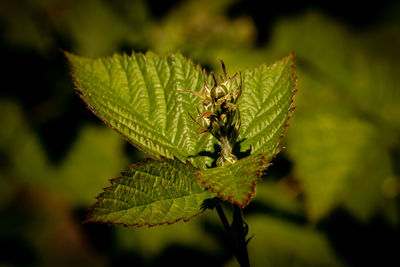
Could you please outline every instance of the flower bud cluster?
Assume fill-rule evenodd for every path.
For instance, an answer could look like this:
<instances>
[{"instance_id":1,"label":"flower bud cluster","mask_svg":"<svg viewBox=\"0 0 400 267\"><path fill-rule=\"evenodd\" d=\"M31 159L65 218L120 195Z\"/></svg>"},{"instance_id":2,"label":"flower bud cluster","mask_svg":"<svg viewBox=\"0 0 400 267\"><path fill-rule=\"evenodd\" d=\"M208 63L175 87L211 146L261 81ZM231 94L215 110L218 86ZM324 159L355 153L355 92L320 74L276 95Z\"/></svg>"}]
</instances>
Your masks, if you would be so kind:
<instances>
[{"instance_id":1,"label":"flower bud cluster","mask_svg":"<svg viewBox=\"0 0 400 267\"><path fill-rule=\"evenodd\" d=\"M203 132L209 132L219 140L222 148L221 155L217 162L217 165L221 166L227 163L232 163L236 161L236 157L232 153L232 149L238 136L241 123L238 105L238 99L240 98L242 91L242 84L241 75L239 75L239 83L234 82L237 77L237 74L231 77L227 77L226 69L224 64L221 60L224 75L217 79L213 73L211 75L213 79L213 86L211 87L205 83L204 88L205 93L204 93L202 105L204 110L203 114L199 111ZM236 87L235 84L239 84Z\"/></svg>"}]
</instances>

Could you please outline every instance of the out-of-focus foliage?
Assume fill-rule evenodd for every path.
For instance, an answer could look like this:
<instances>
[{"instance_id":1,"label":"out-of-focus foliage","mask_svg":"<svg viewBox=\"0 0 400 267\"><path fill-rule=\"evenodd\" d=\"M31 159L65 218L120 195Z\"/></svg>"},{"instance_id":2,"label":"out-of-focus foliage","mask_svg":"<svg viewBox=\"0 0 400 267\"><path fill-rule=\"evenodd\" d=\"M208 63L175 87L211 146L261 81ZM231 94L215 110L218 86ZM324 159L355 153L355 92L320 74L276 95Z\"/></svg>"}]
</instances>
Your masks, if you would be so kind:
<instances>
[{"instance_id":1,"label":"out-of-focus foliage","mask_svg":"<svg viewBox=\"0 0 400 267\"><path fill-rule=\"evenodd\" d=\"M336 23L314 13L310 13L304 16L281 22L276 28L273 46L284 51L291 48L296 51L298 57L299 75L301 91L297 99L298 113L288 138L288 150L295 164L295 172L304 189L308 214L312 220L317 220L327 215L339 204L343 204L356 216L365 221L369 219L378 210L390 207L388 216L397 222L395 198L389 196L381 189L384 181L394 176L390 152L398 143L400 124L400 92L398 84L400 83L400 68L394 58L400 59L400 52L388 54L382 53L377 54L377 49L367 36L355 36Z\"/></svg>"},{"instance_id":2,"label":"out-of-focus foliage","mask_svg":"<svg viewBox=\"0 0 400 267\"><path fill-rule=\"evenodd\" d=\"M252 228L251 232L254 236L248 246L249 252L250 264L254 266L344 266L336 257L326 237L323 233L310 229L304 229L304 227L279 219L264 215L248 216L247 222ZM236 262L232 262L229 266L238 266Z\"/></svg>"},{"instance_id":3,"label":"out-of-focus foliage","mask_svg":"<svg viewBox=\"0 0 400 267\"><path fill-rule=\"evenodd\" d=\"M256 193L254 201L258 205L269 207L270 209L278 211L287 214L295 216L301 216L304 212L304 207L302 202L298 201L299 192L292 187L288 182L289 178L285 178L277 182L270 180L265 180L261 183L259 183L256 189Z\"/></svg>"},{"instance_id":4,"label":"out-of-focus foliage","mask_svg":"<svg viewBox=\"0 0 400 267\"><path fill-rule=\"evenodd\" d=\"M185 246L205 251L211 255L221 253L224 249L214 238L203 225L210 221L217 223L218 221L217 215L209 212L207 212L195 219L187 222L185 224L177 223L170 225L164 225L156 227L144 228L139 229L118 227L116 234L118 238L118 242L116 246L121 249L126 249L130 251L136 251L142 255L147 261L158 256L169 246Z\"/></svg>"},{"instance_id":5,"label":"out-of-focus foliage","mask_svg":"<svg viewBox=\"0 0 400 267\"><path fill-rule=\"evenodd\" d=\"M127 160L122 151L122 141L118 135L106 128L97 126L87 126L81 130L80 136L71 147L63 162L60 166L53 166L47 158L46 154L34 132L30 129L18 105L12 101L0 100L0 122L8 126L1 134L0 142L2 150L7 156L5 165L1 170L2 175L7 179L7 183L23 182L35 187L45 188L61 195L73 204L86 205L93 203L93 197L104 187L108 185L107 180L111 177L118 175L120 170L126 166ZM10 177L17 178L16 181Z\"/></svg>"},{"instance_id":6,"label":"out-of-focus foliage","mask_svg":"<svg viewBox=\"0 0 400 267\"><path fill-rule=\"evenodd\" d=\"M17 263L57 265L115 265L125 259L137 264L156 265L166 261L177 261L177 254L198 259L199 264L226 264L230 261L221 227L216 216L159 228L140 229L128 228L109 228L91 224L81 225L84 213L97 193L129 163L142 157L127 150L123 140L110 129L92 124L97 120L82 111L70 114L66 123L77 120L76 133L59 161L54 161L40 130L46 120L66 118L60 115L84 106L80 101L68 102L63 98L72 98L73 85L69 83L66 62L53 67L51 58L61 57L58 48L89 56L109 55L114 52L136 50L162 52L180 50L183 54L212 69L219 70L218 58L224 59L230 74L247 66L273 62L293 50L297 56L298 92L295 103L297 110L289 128L285 151L276 158L258 188L253 203L246 208L250 235L255 234L249 245L250 260L262 266L280 264L299 266L320 264L331 266L346 264L360 265L394 263L399 238L399 183L400 135L399 65L400 25L398 20L381 19L378 24L357 30L317 11L305 12L299 9L296 16L280 17L273 26L267 43L257 43L258 25L249 14L232 15L230 9L236 1L179 1L159 14L149 1L65 0L30 0L26 1L6 1L0 5L0 36L5 57L21 52L35 59L42 59L41 64L23 74L27 62L21 62L16 69L19 79L32 72L51 82L45 94L34 76L23 89L11 86L22 82L15 79L2 88L0 108L0 212L1 216L0 241L4 248L0 255L0 263ZM51 136L63 143L67 137L61 130L52 129ZM392 13L397 15L399 9L393 6ZM28 102L30 97L38 103ZM30 103L29 108L20 103ZM14 90L25 94L13 94ZM389 245L389 239L397 245Z\"/></svg>"}]
</instances>

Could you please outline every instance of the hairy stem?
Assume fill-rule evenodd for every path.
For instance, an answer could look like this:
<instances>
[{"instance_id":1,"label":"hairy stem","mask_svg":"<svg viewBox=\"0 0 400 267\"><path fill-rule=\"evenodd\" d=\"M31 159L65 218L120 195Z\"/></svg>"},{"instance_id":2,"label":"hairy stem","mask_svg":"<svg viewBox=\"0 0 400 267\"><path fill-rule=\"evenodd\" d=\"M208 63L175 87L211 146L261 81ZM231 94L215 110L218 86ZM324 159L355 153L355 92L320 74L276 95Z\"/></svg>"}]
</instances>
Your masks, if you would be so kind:
<instances>
[{"instance_id":1,"label":"hairy stem","mask_svg":"<svg viewBox=\"0 0 400 267\"><path fill-rule=\"evenodd\" d=\"M232 146L229 139L226 137L224 136L220 138L221 143L221 147L222 149L221 154L226 158L230 156L232 152L233 147Z\"/></svg>"},{"instance_id":2,"label":"hairy stem","mask_svg":"<svg viewBox=\"0 0 400 267\"><path fill-rule=\"evenodd\" d=\"M232 153L233 146L229 140L226 136L224 136L220 138L221 146L221 151L220 156L217 160L217 166L223 166L226 164L232 164L236 162L237 160L236 156L233 154Z\"/></svg>"}]
</instances>

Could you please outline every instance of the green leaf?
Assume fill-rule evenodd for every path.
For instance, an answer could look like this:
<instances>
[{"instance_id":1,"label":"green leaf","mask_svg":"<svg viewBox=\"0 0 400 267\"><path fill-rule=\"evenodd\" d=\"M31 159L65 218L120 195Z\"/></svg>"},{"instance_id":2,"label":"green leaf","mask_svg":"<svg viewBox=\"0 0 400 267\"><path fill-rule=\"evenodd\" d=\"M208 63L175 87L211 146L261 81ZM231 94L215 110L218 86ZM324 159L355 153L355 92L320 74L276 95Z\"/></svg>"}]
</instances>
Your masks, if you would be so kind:
<instances>
[{"instance_id":1,"label":"green leaf","mask_svg":"<svg viewBox=\"0 0 400 267\"><path fill-rule=\"evenodd\" d=\"M145 163L132 164L127 172L122 173L122 177L111 180L112 185L97 197L98 201L93 207L87 221L93 221L127 225L140 227L145 225L152 226L166 223L170 224L180 220L188 221L201 212L201 205L204 200L212 197L211 193L202 189L195 178L194 174L196 169L189 163L183 163L179 160L164 159L160 160L150 160Z\"/></svg>"},{"instance_id":2,"label":"green leaf","mask_svg":"<svg viewBox=\"0 0 400 267\"><path fill-rule=\"evenodd\" d=\"M77 88L91 110L138 148L155 157L159 155L169 158L175 156L182 160L188 159L197 167L203 169L210 165L212 161L211 157L199 156L200 152L211 151L216 140L207 133L198 137L194 130L196 126L187 113L196 114L196 106L200 104L200 99L193 94L180 92L175 90L185 90L197 92L203 92L203 82L208 78L202 70L180 54L161 56L149 52L145 55L134 53L130 56L126 55L115 55L111 57L95 59L80 57L66 53L73 66L73 74ZM294 54L287 57L269 67L263 65L252 70L243 71L243 95L239 103L241 112L242 124L240 139L242 140L241 147L244 151L251 149L252 154L264 153L270 160L279 150L278 145L292 111L291 106L293 99L296 80L294 74Z\"/></svg>"},{"instance_id":3,"label":"green leaf","mask_svg":"<svg viewBox=\"0 0 400 267\"><path fill-rule=\"evenodd\" d=\"M242 73L243 79L243 94L239 102L242 125L240 130L241 150L244 151L251 150L251 154L255 154L264 153L268 161L281 150L278 146L286 128L288 126L287 122L293 111L292 105L295 92L296 80L294 70L295 66L293 53L287 57L277 62L270 66L262 65L252 70L247 70Z\"/></svg>"},{"instance_id":4,"label":"green leaf","mask_svg":"<svg viewBox=\"0 0 400 267\"><path fill-rule=\"evenodd\" d=\"M83 205L92 205L94 196L108 185L108 178L117 176L122 169L129 163L128 159L124 154L124 144L122 139L116 132L105 126L97 126L91 125L82 127L76 140L71 146L70 150L61 164L53 173L41 178L47 180L50 188L56 191L61 195L78 204Z\"/></svg>"},{"instance_id":5,"label":"green leaf","mask_svg":"<svg viewBox=\"0 0 400 267\"><path fill-rule=\"evenodd\" d=\"M377 140L376 131L370 124L361 121L350 114L335 115L328 112L319 111L314 113L300 114L296 117L296 121L289 136L290 155L296 160L295 171L302 186L305 190L306 205L309 216L311 220L315 221L324 217L328 214L351 193L351 188L355 178L355 165L361 168L366 162L371 148Z\"/></svg>"},{"instance_id":6,"label":"green leaf","mask_svg":"<svg viewBox=\"0 0 400 267\"><path fill-rule=\"evenodd\" d=\"M278 25L272 46L281 54L290 49L295 50L298 57L299 85L302 89L296 99L298 111L288 136L288 151L294 163L294 173L304 191L307 212L310 219L316 221L326 217L335 209L343 207L360 220L367 221L380 212L396 206L394 198L389 198L381 191L385 181L394 175L390 155L397 145L400 122L400 110L398 85L400 81L398 62L399 55L397 47L388 41L386 49L375 49L374 46L383 44L382 39L376 37L378 32L372 31L365 35L351 32L336 22L314 12L285 20ZM395 208L389 213L396 214Z\"/></svg>"},{"instance_id":7,"label":"green leaf","mask_svg":"<svg viewBox=\"0 0 400 267\"><path fill-rule=\"evenodd\" d=\"M298 192L291 188L289 183L291 182L284 178L284 179L277 181L276 178L268 179L263 179L263 182L257 185L256 192L253 202L258 204L283 213L298 216L304 216L304 210L303 203L298 197Z\"/></svg>"},{"instance_id":8,"label":"green leaf","mask_svg":"<svg viewBox=\"0 0 400 267\"><path fill-rule=\"evenodd\" d=\"M128 160L123 151L123 141L117 133L105 126L85 126L81 128L65 157L58 165L52 165L37 135L30 127L20 105L9 100L0 100L0 122L7 126L0 134L0 154L4 155L4 164L0 169L0 176L7 177L6 182L12 184L18 181L28 185L33 185L49 191L53 191L59 196L77 205L87 205L92 204L94 195L107 185L107 178L115 176L127 164Z\"/></svg>"},{"instance_id":9,"label":"green leaf","mask_svg":"<svg viewBox=\"0 0 400 267\"><path fill-rule=\"evenodd\" d=\"M116 247L115 249L121 251L130 251L141 255L144 261L141 266L154 266L155 264L150 264L172 246L189 247L198 251L203 254L215 255L219 253L223 253L224 248L210 232L206 226L211 224L211 222L218 226L220 222L216 212L206 212L194 220L189 221L183 224L179 223L168 225L164 225L157 227L149 227L141 228L140 231L132 227L118 227L115 229Z\"/></svg>"},{"instance_id":10,"label":"green leaf","mask_svg":"<svg viewBox=\"0 0 400 267\"><path fill-rule=\"evenodd\" d=\"M277 25L274 42L271 46L276 47L280 54L285 53L290 49L294 50L299 59L300 70L304 70L307 74L318 80L324 82L324 87L332 89L342 96L341 102L348 103L361 112L370 119L382 124L388 124L387 127L394 128L398 131L400 126L400 107L399 103L400 93L397 86L400 82L399 67L400 54L395 36L398 36L398 29L392 28L392 24L387 25L383 24L379 27L370 31L360 32L354 32L332 20L314 11L299 16L284 20ZM305 86L300 87L308 90ZM303 74L298 76L303 77Z\"/></svg>"},{"instance_id":11,"label":"green leaf","mask_svg":"<svg viewBox=\"0 0 400 267\"><path fill-rule=\"evenodd\" d=\"M206 76L199 66L195 66L191 61L179 54L160 56L147 51L146 55L134 53L130 56L116 54L112 57L93 59L81 57L66 53L73 66L73 74L77 89L91 110L135 146L154 157L162 156L169 158L187 159L197 167L204 168L212 163L212 158L198 155L201 151L211 151L216 140L209 134L198 135L194 130L197 126L187 113L196 114L196 106L200 104L200 99L193 94L180 92L175 90L187 90L201 93Z\"/></svg>"},{"instance_id":12,"label":"green leaf","mask_svg":"<svg viewBox=\"0 0 400 267\"><path fill-rule=\"evenodd\" d=\"M247 206L255 192L256 183L260 178L264 169L268 167L268 162L264 154L258 154L249 156L238 161L231 165L227 165L219 167L202 170L198 170L196 173L196 177L203 186L204 188L208 188L211 192L216 193L218 197L222 199L243 207Z\"/></svg>"}]
</instances>

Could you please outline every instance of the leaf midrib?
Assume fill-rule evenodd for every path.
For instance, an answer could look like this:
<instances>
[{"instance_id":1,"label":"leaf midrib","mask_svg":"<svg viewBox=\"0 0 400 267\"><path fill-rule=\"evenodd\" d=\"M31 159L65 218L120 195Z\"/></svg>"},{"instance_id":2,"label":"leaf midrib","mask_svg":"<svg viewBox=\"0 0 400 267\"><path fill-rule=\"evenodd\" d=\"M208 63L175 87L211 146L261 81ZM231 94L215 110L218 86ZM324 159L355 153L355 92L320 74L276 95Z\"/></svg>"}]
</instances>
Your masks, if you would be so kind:
<instances>
[{"instance_id":1,"label":"leaf midrib","mask_svg":"<svg viewBox=\"0 0 400 267\"><path fill-rule=\"evenodd\" d=\"M247 126L243 134L240 135L243 136L248 136L252 129L254 129L254 125L256 122L257 126L259 124L258 120L268 115L268 113L281 103L286 101L287 100L286 98L289 94L290 96L290 92L286 92L282 94L280 94L279 98L275 104L270 106L269 108L263 111L263 113L259 114L260 115L254 117ZM270 122L272 123L281 113L284 108L282 108L279 113L279 114L275 116L275 118ZM251 135L249 138L251 138L266 129L262 129L262 130L256 133ZM271 96L275 96L276 95L271 95L266 99L269 100ZM262 103L265 104L265 103L266 102Z\"/></svg>"},{"instance_id":2,"label":"leaf midrib","mask_svg":"<svg viewBox=\"0 0 400 267\"><path fill-rule=\"evenodd\" d=\"M149 203L143 204L138 205L124 209L120 209L117 211L112 211L107 213L107 214L114 213L119 211L123 211L140 207L144 206L148 206L149 204L153 204L157 202L170 201L172 200L173 201L181 199L199 195L205 194L209 193L207 191L203 191L203 192L196 193L182 196L183 197L178 197L168 198L157 200L154 201ZM103 197L102 200L110 200L114 201L115 200L120 201L126 204L130 205L132 205L122 200L112 198L106 197L108 198ZM105 207L98 207L97 205L96 209L108 209Z\"/></svg>"},{"instance_id":3,"label":"leaf midrib","mask_svg":"<svg viewBox=\"0 0 400 267\"><path fill-rule=\"evenodd\" d=\"M283 67L278 79L276 79L276 81L273 85L270 91L270 93L265 101L265 102L260 101L262 106L267 100L271 98L269 97L274 94L276 90L275 90L277 85L278 85L281 80L283 76L286 72L287 68L290 63L290 61L287 61L287 62ZM269 108L267 111L263 112L264 113L254 118L253 117L246 129L246 132L242 135L245 136L246 136L251 128L252 123L254 123L255 119L262 116L268 111L270 110ZM256 72L260 70L260 68L253 70L253 75L251 76L254 76ZM270 67L265 68L270 71L271 67ZM283 94L282 99L285 95L287 94ZM261 87L259 90L255 90L258 91L260 91Z\"/></svg>"}]
</instances>

